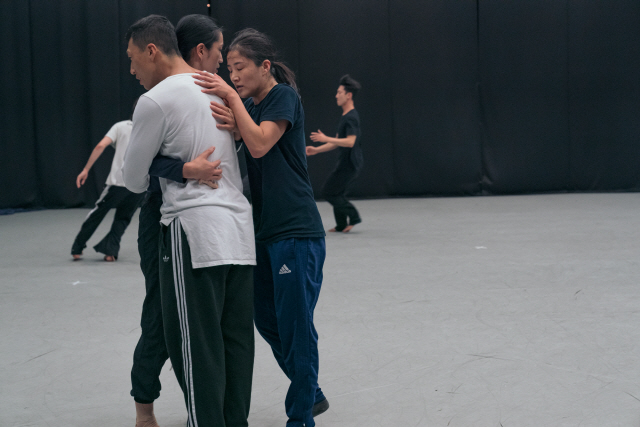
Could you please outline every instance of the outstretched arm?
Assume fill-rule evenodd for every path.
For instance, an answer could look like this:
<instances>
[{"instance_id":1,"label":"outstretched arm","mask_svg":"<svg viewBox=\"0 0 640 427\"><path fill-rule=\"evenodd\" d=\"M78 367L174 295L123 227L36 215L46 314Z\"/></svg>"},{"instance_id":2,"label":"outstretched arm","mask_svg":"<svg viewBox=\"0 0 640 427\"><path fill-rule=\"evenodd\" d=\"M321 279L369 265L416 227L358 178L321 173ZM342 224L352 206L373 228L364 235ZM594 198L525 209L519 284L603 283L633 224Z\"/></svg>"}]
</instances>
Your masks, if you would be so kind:
<instances>
[{"instance_id":1,"label":"outstretched arm","mask_svg":"<svg viewBox=\"0 0 640 427\"><path fill-rule=\"evenodd\" d=\"M309 156L333 150L340 146L345 146L332 142L328 142L329 140L336 141L348 140L352 137L342 138L338 138L337 133L335 138L330 138L325 135L322 131L318 130L317 132L312 132L312 133L310 138L315 142L321 142L325 140L328 140L321 145L316 147L312 146L306 146L306 152L307 156ZM354 139L353 143L355 143L355 136L353 136ZM352 144L350 147L354 145Z\"/></svg>"},{"instance_id":2,"label":"outstretched arm","mask_svg":"<svg viewBox=\"0 0 640 427\"><path fill-rule=\"evenodd\" d=\"M317 154L330 151L338 147L337 146L337 145L330 143L326 143L316 147L314 146L307 146L306 148L306 152L307 156L311 156Z\"/></svg>"},{"instance_id":3,"label":"outstretched arm","mask_svg":"<svg viewBox=\"0 0 640 427\"><path fill-rule=\"evenodd\" d=\"M310 139L315 142L319 142L328 143L332 144L336 146L351 148L353 147L356 141L356 135L349 135L345 138L338 138L337 135L333 138L326 135L320 130L316 132L311 132Z\"/></svg>"},{"instance_id":4,"label":"outstretched arm","mask_svg":"<svg viewBox=\"0 0 640 427\"><path fill-rule=\"evenodd\" d=\"M77 177L76 182L77 188L79 188L85 183L88 176L89 171L95 162L101 155L106 147L112 143L112 139L106 135L98 144L93 150L85 166L81 172Z\"/></svg>"}]
</instances>

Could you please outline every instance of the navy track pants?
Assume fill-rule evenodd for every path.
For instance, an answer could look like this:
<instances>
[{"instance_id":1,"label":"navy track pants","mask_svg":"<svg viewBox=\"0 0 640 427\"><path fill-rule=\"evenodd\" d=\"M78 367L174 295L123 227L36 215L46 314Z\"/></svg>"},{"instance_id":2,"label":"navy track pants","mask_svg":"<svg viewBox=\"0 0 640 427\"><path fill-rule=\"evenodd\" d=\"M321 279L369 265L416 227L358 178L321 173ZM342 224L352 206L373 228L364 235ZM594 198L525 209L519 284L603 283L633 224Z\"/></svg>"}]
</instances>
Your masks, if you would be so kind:
<instances>
[{"instance_id":1,"label":"navy track pants","mask_svg":"<svg viewBox=\"0 0 640 427\"><path fill-rule=\"evenodd\" d=\"M291 238L268 244L256 243L257 265L254 274L254 319L257 330L270 346L278 364L291 382L285 400L285 407L288 418L287 427L313 427L315 423L311 412L314 404L325 399L318 383L319 357L318 352L318 335L313 323L313 314L320 292L323 276L322 272L326 251L324 238Z\"/></svg>"}]
</instances>

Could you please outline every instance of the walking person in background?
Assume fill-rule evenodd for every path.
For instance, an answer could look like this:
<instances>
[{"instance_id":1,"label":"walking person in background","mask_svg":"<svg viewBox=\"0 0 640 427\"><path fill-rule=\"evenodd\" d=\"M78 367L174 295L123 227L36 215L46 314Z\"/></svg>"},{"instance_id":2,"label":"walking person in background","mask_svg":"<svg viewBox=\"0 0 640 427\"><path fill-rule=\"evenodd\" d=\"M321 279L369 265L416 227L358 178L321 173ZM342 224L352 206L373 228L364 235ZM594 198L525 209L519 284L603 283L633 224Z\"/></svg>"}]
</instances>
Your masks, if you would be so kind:
<instances>
[{"instance_id":1,"label":"walking person in background","mask_svg":"<svg viewBox=\"0 0 640 427\"><path fill-rule=\"evenodd\" d=\"M325 182L322 193L325 198L333 207L336 224L329 232L349 232L354 226L362 221L358 211L352 203L347 200L346 192L350 184L355 180L363 166L363 159L360 139L361 133L359 116L354 104L354 99L360 89L361 85L347 74L340 79L339 86L335 97L338 106L342 108L342 116L338 126L338 131L335 138L329 137L319 130L310 134L311 141L324 143L318 147L310 146L306 147L306 154L309 156L338 149L339 155L338 163Z\"/></svg>"},{"instance_id":2,"label":"walking person in background","mask_svg":"<svg viewBox=\"0 0 640 427\"><path fill-rule=\"evenodd\" d=\"M227 64L236 91L217 75L201 73L196 82L205 88L203 92L215 94L224 100L233 111L238 131L236 135L244 141L253 208L257 264L254 276L255 301L254 312L256 328L270 346L278 364L291 381L285 400L288 427L315 426L314 417L326 411L330 405L318 385L318 335L314 325L313 315L322 284L325 249L324 230L314 197L307 170L304 133L304 113L292 71L276 59L275 47L267 36L253 29L245 29L237 34L228 49ZM226 105L212 102L213 116L221 120L226 113Z\"/></svg>"},{"instance_id":3,"label":"walking person in background","mask_svg":"<svg viewBox=\"0 0 640 427\"><path fill-rule=\"evenodd\" d=\"M145 196L136 194L125 188L121 170L124 157L129 141L132 128L132 120L126 120L114 124L104 137L93 150L86 165L76 179L76 184L79 189L86 181L90 169L108 146L112 145L115 149L115 154L112 162L111 169L106 181L106 186L95 206L88 214L72 245L71 254L74 260L81 260L86 243L98 227L110 209L115 208L116 212L110 231L94 248L98 252L104 254L104 260L110 262L117 261L121 238L130 222L133 215Z\"/></svg>"}]
</instances>

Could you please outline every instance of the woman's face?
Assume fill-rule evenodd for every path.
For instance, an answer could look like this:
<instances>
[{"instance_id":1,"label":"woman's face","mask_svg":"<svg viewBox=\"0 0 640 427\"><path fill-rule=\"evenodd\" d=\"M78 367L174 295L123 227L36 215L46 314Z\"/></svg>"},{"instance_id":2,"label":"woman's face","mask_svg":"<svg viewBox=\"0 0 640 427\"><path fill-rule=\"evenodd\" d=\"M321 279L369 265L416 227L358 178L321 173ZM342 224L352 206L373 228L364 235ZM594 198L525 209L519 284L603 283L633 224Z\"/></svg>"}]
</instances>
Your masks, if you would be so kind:
<instances>
[{"instance_id":1,"label":"woman's face","mask_svg":"<svg viewBox=\"0 0 640 427\"><path fill-rule=\"evenodd\" d=\"M227 66L230 74L230 78L241 98L249 98L259 93L263 87L267 85L270 74L270 62L265 60L262 66L256 66L252 60L243 56L237 51L231 49L227 56Z\"/></svg>"},{"instance_id":2,"label":"woman's face","mask_svg":"<svg viewBox=\"0 0 640 427\"><path fill-rule=\"evenodd\" d=\"M203 50L202 54L201 63L202 70L207 71L213 74L217 73L218 69L220 65L223 61L222 48L223 50L223 36L221 33L217 42L214 42L210 49L207 49L203 44Z\"/></svg>"}]
</instances>

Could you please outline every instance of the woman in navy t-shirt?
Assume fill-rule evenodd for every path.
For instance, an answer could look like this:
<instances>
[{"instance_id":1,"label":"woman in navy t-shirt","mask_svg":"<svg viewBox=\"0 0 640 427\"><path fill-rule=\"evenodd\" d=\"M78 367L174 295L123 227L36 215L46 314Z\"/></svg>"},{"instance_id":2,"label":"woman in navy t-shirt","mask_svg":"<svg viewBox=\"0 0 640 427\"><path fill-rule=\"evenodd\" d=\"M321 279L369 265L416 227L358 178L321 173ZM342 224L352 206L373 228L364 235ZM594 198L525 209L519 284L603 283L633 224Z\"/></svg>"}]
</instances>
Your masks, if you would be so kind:
<instances>
[{"instance_id":1,"label":"woman in navy t-shirt","mask_svg":"<svg viewBox=\"0 0 640 427\"><path fill-rule=\"evenodd\" d=\"M271 347L278 363L291 382L285 401L288 419L287 426L314 426L313 417L327 410L328 403L317 383L318 363L317 333L313 323L313 312L320 292L325 251L324 230L314 198L307 170L304 130L304 113L295 83L295 75L284 64L275 60L276 52L268 37L252 28L238 33L229 48L227 63L236 92L217 75L202 73L195 82L206 88L204 92L215 94L226 101L233 111L237 125L236 138L244 141L251 194L256 241L257 264L254 276L254 311L256 328ZM213 117L223 119L225 106L212 103Z\"/></svg>"}]
</instances>

